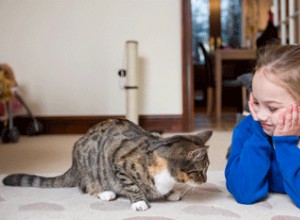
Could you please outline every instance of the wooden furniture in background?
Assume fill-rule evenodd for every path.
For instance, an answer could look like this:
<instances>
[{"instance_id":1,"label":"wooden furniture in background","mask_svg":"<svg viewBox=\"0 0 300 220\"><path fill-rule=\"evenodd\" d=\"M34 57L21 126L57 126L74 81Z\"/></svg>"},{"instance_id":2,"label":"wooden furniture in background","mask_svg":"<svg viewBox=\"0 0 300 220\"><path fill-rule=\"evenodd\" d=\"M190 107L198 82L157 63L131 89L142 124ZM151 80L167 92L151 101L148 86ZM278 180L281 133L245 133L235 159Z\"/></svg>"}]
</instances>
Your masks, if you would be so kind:
<instances>
[{"instance_id":1,"label":"wooden furniture in background","mask_svg":"<svg viewBox=\"0 0 300 220\"><path fill-rule=\"evenodd\" d=\"M215 60L214 65L215 85L215 100L216 106L215 104L216 112L216 118L217 120L221 120L222 116L222 61L227 60L255 60L256 58L256 50L252 49L228 49L226 50L216 50L214 54L214 58Z\"/></svg>"}]
</instances>

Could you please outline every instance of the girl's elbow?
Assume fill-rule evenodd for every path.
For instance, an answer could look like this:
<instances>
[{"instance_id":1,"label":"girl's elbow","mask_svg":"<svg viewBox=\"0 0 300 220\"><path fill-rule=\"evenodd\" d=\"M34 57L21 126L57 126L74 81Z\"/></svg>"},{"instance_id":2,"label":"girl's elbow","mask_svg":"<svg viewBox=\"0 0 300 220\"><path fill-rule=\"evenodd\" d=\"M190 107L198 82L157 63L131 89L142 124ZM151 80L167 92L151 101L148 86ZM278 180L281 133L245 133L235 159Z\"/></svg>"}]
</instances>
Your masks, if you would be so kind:
<instances>
[{"instance_id":1,"label":"girl's elbow","mask_svg":"<svg viewBox=\"0 0 300 220\"><path fill-rule=\"evenodd\" d=\"M261 184L249 183L246 181L241 182L233 181L229 181L229 179L227 179L226 185L228 190L232 195L234 198L238 203L248 205L253 204L265 198L268 194L268 184Z\"/></svg>"},{"instance_id":2,"label":"girl's elbow","mask_svg":"<svg viewBox=\"0 0 300 220\"><path fill-rule=\"evenodd\" d=\"M296 207L300 209L300 201L294 201L296 200L293 201L296 206Z\"/></svg>"},{"instance_id":3,"label":"girl's elbow","mask_svg":"<svg viewBox=\"0 0 300 220\"><path fill-rule=\"evenodd\" d=\"M258 199L255 197L253 196L245 195L243 196L234 196L235 200L239 203L245 205L250 205L255 203L260 199Z\"/></svg>"},{"instance_id":4,"label":"girl's elbow","mask_svg":"<svg viewBox=\"0 0 300 220\"><path fill-rule=\"evenodd\" d=\"M266 197L268 192L265 190L254 191L252 190L243 190L239 192L235 191L236 192L231 192L234 198L238 203L246 205L250 205L255 203L265 198Z\"/></svg>"}]
</instances>

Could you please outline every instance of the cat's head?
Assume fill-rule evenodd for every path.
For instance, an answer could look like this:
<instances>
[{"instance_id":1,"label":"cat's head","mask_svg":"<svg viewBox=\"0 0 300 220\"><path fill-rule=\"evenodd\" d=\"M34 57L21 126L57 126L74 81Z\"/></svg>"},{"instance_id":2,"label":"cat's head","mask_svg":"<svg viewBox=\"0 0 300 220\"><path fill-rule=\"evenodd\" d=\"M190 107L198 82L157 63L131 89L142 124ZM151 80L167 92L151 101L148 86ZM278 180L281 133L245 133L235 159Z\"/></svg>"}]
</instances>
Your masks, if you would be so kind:
<instances>
[{"instance_id":1,"label":"cat's head","mask_svg":"<svg viewBox=\"0 0 300 220\"><path fill-rule=\"evenodd\" d=\"M205 144L211 136L213 132L210 130L206 130L194 135L177 135L166 139L165 142L166 146L164 156L168 161L168 168L171 174L176 180L177 182L189 184L190 185L201 184L207 181L207 172L209 164L208 151L207 153L208 145Z\"/></svg>"}]
</instances>

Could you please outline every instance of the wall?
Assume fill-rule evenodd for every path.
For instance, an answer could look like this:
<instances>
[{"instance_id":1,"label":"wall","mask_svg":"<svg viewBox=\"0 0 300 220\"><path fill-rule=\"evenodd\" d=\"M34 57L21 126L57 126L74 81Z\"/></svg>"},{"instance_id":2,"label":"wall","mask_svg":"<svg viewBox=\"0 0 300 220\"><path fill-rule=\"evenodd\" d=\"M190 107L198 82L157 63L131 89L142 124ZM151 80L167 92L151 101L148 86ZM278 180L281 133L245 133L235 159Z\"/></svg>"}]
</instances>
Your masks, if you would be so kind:
<instances>
[{"instance_id":1,"label":"wall","mask_svg":"<svg viewBox=\"0 0 300 220\"><path fill-rule=\"evenodd\" d=\"M19 0L0 0L0 62L9 64L13 67L19 86L20 93L36 116L60 116L109 115L125 115L125 91L119 88L119 78L117 73L124 63L123 58L126 40L137 40L139 44L139 74L140 88L139 92L140 114L145 115L175 115L182 114L181 53L181 33L180 0Z\"/></svg>"}]
</instances>

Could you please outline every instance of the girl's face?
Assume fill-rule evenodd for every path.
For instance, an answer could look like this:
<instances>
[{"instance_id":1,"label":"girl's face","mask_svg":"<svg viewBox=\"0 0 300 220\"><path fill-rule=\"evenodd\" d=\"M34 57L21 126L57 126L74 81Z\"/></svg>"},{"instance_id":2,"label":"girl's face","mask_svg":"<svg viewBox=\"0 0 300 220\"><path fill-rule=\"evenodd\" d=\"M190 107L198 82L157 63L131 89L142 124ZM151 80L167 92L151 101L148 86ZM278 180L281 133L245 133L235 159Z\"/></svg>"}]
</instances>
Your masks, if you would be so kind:
<instances>
[{"instance_id":1,"label":"girl's face","mask_svg":"<svg viewBox=\"0 0 300 220\"><path fill-rule=\"evenodd\" d=\"M266 71L264 67L260 69L254 75L252 86L252 91L254 98L253 108L258 120L259 120L264 131L264 132L270 136L272 136L275 128L278 122L279 114L283 112L289 105L296 104L296 100L283 88L266 77L264 71Z\"/></svg>"}]
</instances>

